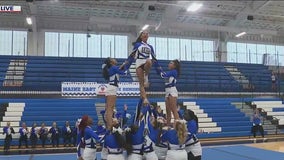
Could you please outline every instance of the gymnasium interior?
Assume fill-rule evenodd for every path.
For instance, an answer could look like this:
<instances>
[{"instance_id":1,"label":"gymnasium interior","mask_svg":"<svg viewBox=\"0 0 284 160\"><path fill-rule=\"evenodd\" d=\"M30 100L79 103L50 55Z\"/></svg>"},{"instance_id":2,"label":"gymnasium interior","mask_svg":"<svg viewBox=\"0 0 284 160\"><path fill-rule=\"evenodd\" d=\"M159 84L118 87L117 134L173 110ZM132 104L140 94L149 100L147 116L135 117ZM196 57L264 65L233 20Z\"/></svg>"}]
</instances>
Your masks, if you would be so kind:
<instances>
[{"instance_id":1,"label":"gymnasium interior","mask_svg":"<svg viewBox=\"0 0 284 160\"><path fill-rule=\"evenodd\" d=\"M178 102L180 109L192 109L199 119L199 128L197 136L202 146L202 160L264 160L268 158L272 160L284 160L284 56L284 1L265 0L261 1L252 0L220 1L191 1L163 0L150 1L133 0L32 0L8 0L0 2L0 118L0 160L65 160L76 159L76 145L65 146L61 136L58 147L53 147L49 138L44 149L39 139L36 148L19 147L19 129L24 121L29 129L36 122L38 127L44 122L49 129L55 120L60 129L68 120L72 128L78 119L86 114L94 119L94 131L97 126L98 121L102 120L101 111L105 109L106 102L104 94L106 81L102 75L102 64L107 57L115 58L119 65L123 63L132 51L134 42L141 31L146 29L149 33L148 44L152 45L157 59L162 68L167 69L168 64L171 60L178 59L181 65L181 74L177 80ZM164 81L152 66L149 76L150 87L145 90L151 104L158 106L165 111L165 94ZM123 111L124 105L128 106L129 119L127 123L131 123L135 117L136 109L140 99L139 92L131 89L122 91L117 97L116 104L116 111ZM260 111L264 135L263 139L259 133L255 139L251 131L252 125L251 117L256 109ZM3 129L9 121L15 131L9 152L4 152L5 135ZM137 85L138 80L135 71L135 63L129 67L128 75L120 77L120 82L125 84L126 88L128 84ZM78 92L70 88L78 85L95 86L97 93L89 90ZM97 160L102 159L98 150Z\"/></svg>"}]
</instances>

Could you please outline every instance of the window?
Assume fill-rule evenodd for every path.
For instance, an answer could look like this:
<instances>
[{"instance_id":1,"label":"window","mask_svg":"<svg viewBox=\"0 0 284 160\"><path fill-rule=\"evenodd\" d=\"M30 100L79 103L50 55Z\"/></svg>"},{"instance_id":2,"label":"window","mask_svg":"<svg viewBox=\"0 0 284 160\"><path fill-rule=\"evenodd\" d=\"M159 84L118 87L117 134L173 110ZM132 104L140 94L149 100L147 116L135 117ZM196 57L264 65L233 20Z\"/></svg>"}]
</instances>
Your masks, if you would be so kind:
<instances>
[{"instance_id":1,"label":"window","mask_svg":"<svg viewBox=\"0 0 284 160\"><path fill-rule=\"evenodd\" d=\"M86 34L74 34L74 57L87 57L87 38Z\"/></svg>"},{"instance_id":2,"label":"window","mask_svg":"<svg viewBox=\"0 0 284 160\"><path fill-rule=\"evenodd\" d=\"M73 49L73 34L71 33L60 33L59 36L59 56L64 57L72 57L74 56Z\"/></svg>"},{"instance_id":3,"label":"window","mask_svg":"<svg viewBox=\"0 0 284 160\"><path fill-rule=\"evenodd\" d=\"M59 47L58 43L59 37L59 33L50 32L46 32L48 33L45 33L45 56L58 56L59 54Z\"/></svg>"},{"instance_id":4,"label":"window","mask_svg":"<svg viewBox=\"0 0 284 160\"><path fill-rule=\"evenodd\" d=\"M18 31L0 30L0 54L3 55L27 55L27 32L25 31Z\"/></svg>"},{"instance_id":5,"label":"window","mask_svg":"<svg viewBox=\"0 0 284 160\"><path fill-rule=\"evenodd\" d=\"M102 35L102 53L101 57L114 57L114 36L110 35Z\"/></svg>"},{"instance_id":6,"label":"window","mask_svg":"<svg viewBox=\"0 0 284 160\"><path fill-rule=\"evenodd\" d=\"M91 37L88 38L88 57L101 57L101 35L99 35L91 34Z\"/></svg>"},{"instance_id":7,"label":"window","mask_svg":"<svg viewBox=\"0 0 284 160\"><path fill-rule=\"evenodd\" d=\"M48 56L74 57L109 57L122 58L126 58L128 54L128 49L127 36L119 35L102 35L90 34L90 37L87 37L87 34L73 33L65 33L49 32L45 32L45 55Z\"/></svg>"},{"instance_id":8,"label":"window","mask_svg":"<svg viewBox=\"0 0 284 160\"><path fill-rule=\"evenodd\" d=\"M203 41L203 60L206 61L213 61L214 59L214 54L211 53L214 53L213 50L213 45L212 41Z\"/></svg>"},{"instance_id":9,"label":"window","mask_svg":"<svg viewBox=\"0 0 284 160\"><path fill-rule=\"evenodd\" d=\"M192 60L191 45L191 40L189 39L180 39L180 53L181 51L180 56L181 60L188 60L186 61Z\"/></svg>"},{"instance_id":10,"label":"window","mask_svg":"<svg viewBox=\"0 0 284 160\"><path fill-rule=\"evenodd\" d=\"M168 54L169 52L168 59L171 60L175 59L179 59L181 58L180 47L179 43L179 39L172 38L168 38Z\"/></svg>"},{"instance_id":11,"label":"window","mask_svg":"<svg viewBox=\"0 0 284 160\"><path fill-rule=\"evenodd\" d=\"M247 49L248 57L248 61L246 62L251 63L257 63L256 59L257 55L257 48L256 44L247 44Z\"/></svg>"},{"instance_id":12,"label":"window","mask_svg":"<svg viewBox=\"0 0 284 160\"><path fill-rule=\"evenodd\" d=\"M202 61L204 57L203 55L203 51L202 40L192 40L192 54L193 54L192 58L194 58L191 60L196 61Z\"/></svg>"},{"instance_id":13,"label":"window","mask_svg":"<svg viewBox=\"0 0 284 160\"><path fill-rule=\"evenodd\" d=\"M167 38L158 38L157 36L156 41L156 45L155 47L157 48L154 48L155 54L156 52L156 58L158 59L162 59L167 60L168 58L168 49Z\"/></svg>"},{"instance_id":14,"label":"window","mask_svg":"<svg viewBox=\"0 0 284 160\"><path fill-rule=\"evenodd\" d=\"M178 59L182 60L201 61L214 61L213 42L214 41L204 40L195 40L187 39L169 38L155 37L151 37L148 39L148 43L152 45L155 51L158 60L159 59L169 60Z\"/></svg>"},{"instance_id":15,"label":"window","mask_svg":"<svg viewBox=\"0 0 284 160\"><path fill-rule=\"evenodd\" d=\"M280 46L263 44L242 43L231 42L227 42L227 60L228 62L247 63L252 63L272 65L283 65L281 62L281 57L283 60L284 52L284 46Z\"/></svg>"},{"instance_id":16,"label":"window","mask_svg":"<svg viewBox=\"0 0 284 160\"><path fill-rule=\"evenodd\" d=\"M13 48L12 55L26 55L27 49L27 32L25 31L13 31L13 45L12 43Z\"/></svg>"},{"instance_id":17,"label":"window","mask_svg":"<svg viewBox=\"0 0 284 160\"><path fill-rule=\"evenodd\" d=\"M236 50L237 48L236 61L239 63L247 63L247 57L246 53L247 55L246 48L246 43L237 43Z\"/></svg>"},{"instance_id":18,"label":"window","mask_svg":"<svg viewBox=\"0 0 284 160\"><path fill-rule=\"evenodd\" d=\"M230 62L237 62L236 59L237 61L236 55L237 57L237 49L236 45L237 47L236 43L232 42L228 42L227 45L227 61Z\"/></svg>"},{"instance_id":19,"label":"window","mask_svg":"<svg viewBox=\"0 0 284 160\"><path fill-rule=\"evenodd\" d=\"M115 43L114 48L115 50L114 54L115 52L115 58L127 58L129 53L128 54L128 49L127 40L128 42L127 36L115 36Z\"/></svg>"}]
</instances>

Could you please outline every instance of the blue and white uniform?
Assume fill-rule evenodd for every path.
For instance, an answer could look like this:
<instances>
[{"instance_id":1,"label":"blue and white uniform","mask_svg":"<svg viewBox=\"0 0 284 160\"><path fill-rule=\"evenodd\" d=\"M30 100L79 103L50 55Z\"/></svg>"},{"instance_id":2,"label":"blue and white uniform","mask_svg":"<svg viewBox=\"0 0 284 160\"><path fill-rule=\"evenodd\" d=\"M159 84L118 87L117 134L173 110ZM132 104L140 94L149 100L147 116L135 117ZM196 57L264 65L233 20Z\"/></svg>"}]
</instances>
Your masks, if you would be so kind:
<instances>
[{"instance_id":1,"label":"blue and white uniform","mask_svg":"<svg viewBox=\"0 0 284 160\"><path fill-rule=\"evenodd\" d=\"M11 127L10 127L7 126L3 128L3 134L5 134L4 150L5 151L6 151L10 149L10 144L12 140L12 132L14 134L15 133L13 128Z\"/></svg>"},{"instance_id":2,"label":"blue and white uniform","mask_svg":"<svg viewBox=\"0 0 284 160\"><path fill-rule=\"evenodd\" d=\"M19 130L20 135L19 142L19 147L21 147L23 140L25 143L27 149L28 145L27 143L29 142L27 142L28 138L27 133L28 135L28 128L27 127L23 128L25 127L21 127Z\"/></svg>"},{"instance_id":3,"label":"blue and white uniform","mask_svg":"<svg viewBox=\"0 0 284 160\"><path fill-rule=\"evenodd\" d=\"M143 152L144 138L144 133L145 123L144 121L140 121L139 129L137 130L135 134L133 134L130 136L132 143L133 150L131 155L130 153L129 157L128 155L128 160L142 160L143 156Z\"/></svg>"},{"instance_id":4,"label":"blue and white uniform","mask_svg":"<svg viewBox=\"0 0 284 160\"><path fill-rule=\"evenodd\" d=\"M123 153L123 149L122 146L120 146L117 142L115 136L110 132L112 131L107 131L107 132L104 139L104 147L106 148L108 155L107 153L107 158L105 159L110 160L125 160Z\"/></svg>"},{"instance_id":5,"label":"blue and white uniform","mask_svg":"<svg viewBox=\"0 0 284 160\"><path fill-rule=\"evenodd\" d=\"M94 160L96 157L96 142L99 142L99 138L97 134L94 132L90 126L87 126L84 131L84 135L85 147L84 151L83 156L82 156L84 160Z\"/></svg>"},{"instance_id":6,"label":"blue and white uniform","mask_svg":"<svg viewBox=\"0 0 284 160\"><path fill-rule=\"evenodd\" d=\"M173 97L178 97L178 92L176 88L176 85L178 73L176 69L171 70L166 72L161 71L160 76L161 74L161 77L165 79L165 90L166 94L165 97L169 97L171 95Z\"/></svg>"},{"instance_id":7,"label":"blue and white uniform","mask_svg":"<svg viewBox=\"0 0 284 160\"><path fill-rule=\"evenodd\" d=\"M77 158L82 157L84 153L85 145L84 137L82 137L80 132L77 132Z\"/></svg>"},{"instance_id":8,"label":"blue and white uniform","mask_svg":"<svg viewBox=\"0 0 284 160\"><path fill-rule=\"evenodd\" d=\"M60 131L58 127L52 127L51 129L50 127L49 133L51 133L51 137L53 148L55 145L56 144L58 148L59 143Z\"/></svg>"},{"instance_id":9,"label":"blue and white uniform","mask_svg":"<svg viewBox=\"0 0 284 160\"><path fill-rule=\"evenodd\" d=\"M31 144L32 148L35 148L37 143L38 138L37 129L36 127L32 127L31 130L30 136Z\"/></svg>"},{"instance_id":10,"label":"blue and white uniform","mask_svg":"<svg viewBox=\"0 0 284 160\"><path fill-rule=\"evenodd\" d=\"M161 155L165 155L167 150L167 146L162 147L159 145L158 147L158 143L159 129L155 129L152 125L150 121L150 116L148 116L147 126L148 130L147 130L148 132L146 136L145 135L145 140L143 148L144 156L146 159L147 160L158 160L158 154ZM164 158L165 157L160 157L160 159ZM165 152L161 152L162 149Z\"/></svg>"},{"instance_id":11,"label":"blue and white uniform","mask_svg":"<svg viewBox=\"0 0 284 160\"><path fill-rule=\"evenodd\" d=\"M107 88L105 94L106 96L111 95L115 95L117 94L117 90L119 81L119 75L126 75L125 70L120 70L118 66L111 66L108 70L109 76L109 80Z\"/></svg>"},{"instance_id":12,"label":"blue and white uniform","mask_svg":"<svg viewBox=\"0 0 284 160\"><path fill-rule=\"evenodd\" d=\"M147 59L151 59L155 57L155 55L153 47L149 44L146 43L142 41L143 42L138 42L134 44L134 47L132 53L136 54L135 55L136 63L136 68L138 68L144 64L146 63Z\"/></svg>"},{"instance_id":13,"label":"blue and white uniform","mask_svg":"<svg viewBox=\"0 0 284 160\"><path fill-rule=\"evenodd\" d=\"M107 150L105 147L104 142L104 138L107 132L107 131L104 125L98 125L96 129L96 133L102 140L100 143L101 147L102 145L101 158L102 160L106 160L107 158L107 153L108 155Z\"/></svg>"},{"instance_id":14,"label":"blue and white uniform","mask_svg":"<svg viewBox=\"0 0 284 160\"><path fill-rule=\"evenodd\" d=\"M168 142L168 148L169 150L167 151L166 160L187 160L187 152L185 150L185 144L179 144L177 133L177 131L173 129L169 129L171 130L165 131L161 138L163 140L161 141Z\"/></svg>"},{"instance_id":15,"label":"blue and white uniform","mask_svg":"<svg viewBox=\"0 0 284 160\"><path fill-rule=\"evenodd\" d=\"M195 120L191 120L187 122L187 127L189 134L185 144L185 149L187 153L190 153L191 152L193 156L201 156L202 154L202 148L200 143L197 137L196 136L198 130L198 126L196 121Z\"/></svg>"}]
</instances>

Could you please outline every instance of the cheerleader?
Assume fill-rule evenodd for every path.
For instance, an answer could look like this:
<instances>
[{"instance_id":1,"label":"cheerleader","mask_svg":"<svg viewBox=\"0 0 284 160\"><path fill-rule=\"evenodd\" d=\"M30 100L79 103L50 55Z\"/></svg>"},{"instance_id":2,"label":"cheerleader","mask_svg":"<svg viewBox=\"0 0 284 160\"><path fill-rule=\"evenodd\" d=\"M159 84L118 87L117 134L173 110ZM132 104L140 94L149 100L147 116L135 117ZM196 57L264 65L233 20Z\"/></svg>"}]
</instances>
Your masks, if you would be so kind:
<instances>
[{"instance_id":1,"label":"cheerleader","mask_svg":"<svg viewBox=\"0 0 284 160\"><path fill-rule=\"evenodd\" d=\"M31 129L30 137L31 145L32 148L35 148L37 144L38 136L37 124L35 123L33 123L33 125Z\"/></svg>"},{"instance_id":2,"label":"cheerleader","mask_svg":"<svg viewBox=\"0 0 284 160\"><path fill-rule=\"evenodd\" d=\"M150 114L147 119L147 125L146 130L147 134L145 136L145 140L143 148L144 158L147 160L158 160L158 156L156 156L162 152L165 151L164 154L165 154L167 150L167 146L163 146L160 142L160 137L162 133L162 123L158 122L158 121L154 116L150 116ZM158 154L157 153L158 151Z\"/></svg>"},{"instance_id":3,"label":"cheerleader","mask_svg":"<svg viewBox=\"0 0 284 160\"><path fill-rule=\"evenodd\" d=\"M103 122L104 121L99 120L97 124L96 133L100 138L104 137L107 131L105 126ZM102 160L106 160L107 158L107 150L104 145L104 140L102 140L100 144L102 146L101 157Z\"/></svg>"},{"instance_id":4,"label":"cheerleader","mask_svg":"<svg viewBox=\"0 0 284 160\"><path fill-rule=\"evenodd\" d=\"M183 120L179 120L174 122L174 128L168 130L163 134L161 138L162 140L163 141L168 143L168 149L166 157L166 160L187 160L187 154L185 150L185 144L188 134L185 122L181 121Z\"/></svg>"},{"instance_id":5,"label":"cheerleader","mask_svg":"<svg viewBox=\"0 0 284 160\"><path fill-rule=\"evenodd\" d=\"M188 156L188 160L201 160L202 152L202 148L200 143L196 135L198 131L198 119L196 115L195 115L193 111L189 110L185 110L183 118L187 121L187 127L189 134L187 140L186 139L185 149L187 152Z\"/></svg>"},{"instance_id":6,"label":"cheerleader","mask_svg":"<svg viewBox=\"0 0 284 160\"><path fill-rule=\"evenodd\" d=\"M64 142L64 147L68 146L67 145L68 142L69 147L71 146L72 132L69 122L70 121L66 121L65 124L65 125L62 129L63 138Z\"/></svg>"},{"instance_id":7,"label":"cheerleader","mask_svg":"<svg viewBox=\"0 0 284 160\"><path fill-rule=\"evenodd\" d=\"M123 131L119 126L119 122L115 117L113 120L112 129L107 131L107 132L104 138L104 145L107 151L107 160L125 160L123 153L124 148L127 152L127 154L130 154L132 151L132 147L129 143L127 144L124 137L121 135L123 135Z\"/></svg>"},{"instance_id":8,"label":"cheerleader","mask_svg":"<svg viewBox=\"0 0 284 160\"><path fill-rule=\"evenodd\" d=\"M76 141L77 149L76 147L77 151L77 160L83 160L83 156L82 158L84 152L85 146L85 144L84 137L82 137L80 132L79 130L79 126L81 122L82 119L77 119L76 123L75 127L76 125L77 134L76 132L77 136L77 143Z\"/></svg>"},{"instance_id":9,"label":"cheerleader","mask_svg":"<svg viewBox=\"0 0 284 160\"><path fill-rule=\"evenodd\" d=\"M19 144L18 148L21 148L22 142L26 142L25 143L26 148L28 148L28 138L27 133L28 135L29 131L27 127L25 121L24 123L23 121L22 126L19 130L20 136L19 140Z\"/></svg>"},{"instance_id":10,"label":"cheerleader","mask_svg":"<svg viewBox=\"0 0 284 160\"><path fill-rule=\"evenodd\" d=\"M180 74L180 62L177 60L172 60L168 65L168 67L169 71L165 72L164 72L160 66L158 69L159 74L160 72L161 77L165 79L165 88L166 96L165 94L166 102L166 111L167 121L167 125L170 125L171 121L171 114L172 112L175 120L179 120L179 115L177 109L177 104L178 92L176 88L176 80Z\"/></svg>"},{"instance_id":11,"label":"cheerleader","mask_svg":"<svg viewBox=\"0 0 284 160\"><path fill-rule=\"evenodd\" d=\"M7 122L7 124L3 129L3 134L5 134L4 148L4 152L8 152L10 148L10 146L12 139L12 134L15 134L15 132L13 128L13 127L10 126L10 122Z\"/></svg>"},{"instance_id":12,"label":"cheerleader","mask_svg":"<svg viewBox=\"0 0 284 160\"><path fill-rule=\"evenodd\" d=\"M50 127L49 133L51 133L51 134L52 145L54 148L56 143L56 147L59 147L59 143L60 131L58 127L57 126L56 122L53 122L52 125L51 129Z\"/></svg>"},{"instance_id":13,"label":"cheerleader","mask_svg":"<svg viewBox=\"0 0 284 160\"><path fill-rule=\"evenodd\" d=\"M78 160L79 159L88 160L94 160L96 157L96 143L100 142L99 141L99 138L97 134L92 130L91 125L93 125L93 119L90 117L86 115L85 114L82 118L80 123L79 126L80 137L77 139L80 139L84 145L85 147L84 151L82 155L78 154L79 156ZM81 145L80 143L79 145Z\"/></svg>"},{"instance_id":14,"label":"cheerleader","mask_svg":"<svg viewBox=\"0 0 284 160\"><path fill-rule=\"evenodd\" d=\"M111 128L112 120L113 116L113 112L115 105L116 101L119 78L119 75L125 75L127 74L126 69L128 68L125 68L125 70L121 70L119 66L117 66L117 62L116 59L112 58L107 58L104 63L102 67L103 69L103 76L107 81L108 79L108 85L105 93L106 99L106 117L105 117L107 129L110 130Z\"/></svg>"},{"instance_id":15,"label":"cheerleader","mask_svg":"<svg viewBox=\"0 0 284 160\"><path fill-rule=\"evenodd\" d=\"M128 156L128 160L142 160L143 158L143 152L144 138L144 134L145 122L142 120L140 120L140 124L139 126L134 124L130 128L126 128L126 140L128 144L131 144L133 149L131 154Z\"/></svg>"},{"instance_id":16,"label":"cheerleader","mask_svg":"<svg viewBox=\"0 0 284 160\"><path fill-rule=\"evenodd\" d=\"M134 57L135 60L136 58L136 72L139 82L140 93L142 100L143 98L143 103L144 105L149 104L149 102L147 98L145 88L149 87L148 77L150 70L152 66L152 59L156 60L154 51L153 47L149 44L147 42L149 35L150 34L146 31L142 31L137 39L133 44L134 47L132 52L130 55L130 57Z\"/></svg>"},{"instance_id":17,"label":"cheerleader","mask_svg":"<svg viewBox=\"0 0 284 160\"><path fill-rule=\"evenodd\" d=\"M45 123L43 123L42 122L41 127L39 131L39 134L42 144L43 149L45 147L46 139L47 141L48 130L45 126Z\"/></svg>"}]
</instances>

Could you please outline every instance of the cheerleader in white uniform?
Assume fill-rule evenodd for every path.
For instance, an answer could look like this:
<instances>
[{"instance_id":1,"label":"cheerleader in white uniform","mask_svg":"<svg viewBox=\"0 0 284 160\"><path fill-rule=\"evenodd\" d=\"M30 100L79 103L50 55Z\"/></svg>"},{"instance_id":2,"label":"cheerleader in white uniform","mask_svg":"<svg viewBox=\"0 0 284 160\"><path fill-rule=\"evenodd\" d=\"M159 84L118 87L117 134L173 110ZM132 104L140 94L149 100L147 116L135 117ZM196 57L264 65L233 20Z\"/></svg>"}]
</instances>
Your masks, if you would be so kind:
<instances>
[{"instance_id":1,"label":"cheerleader in white uniform","mask_svg":"<svg viewBox=\"0 0 284 160\"><path fill-rule=\"evenodd\" d=\"M179 120L179 117L177 109L177 104L178 92L176 88L176 85L177 79L180 74L180 62L177 60L172 60L168 65L168 67L169 71L165 72L163 71L161 67L156 68L157 72L160 73L161 77L165 79L165 88L166 96L165 94L166 102L166 109L167 121L167 125L170 125L171 121L171 114L172 112L175 120Z\"/></svg>"},{"instance_id":2,"label":"cheerleader in white uniform","mask_svg":"<svg viewBox=\"0 0 284 160\"><path fill-rule=\"evenodd\" d=\"M92 118L86 115L84 115L81 120L81 121L79 125L80 137L79 136L80 141L83 137L83 143L85 144L85 148L83 154L84 155L79 156L79 159L82 160L94 160L96 157L96 142L97 144L100 140L98 136L92 129L90 126L93 125L93 121Z\"/></svg>"},{"instance_id":3,"label":"cheerleader in white uniform","mask_svg":"<svg viewBox=\"0 0 284 160\"><path fill-rule=\"evenodd\" d=\"M183 120L179 120L174 122L174 128L172 128L166 131L165 132L162 136L161 138L162 140L163 141L168 143L168 149L166 157L166 160L187 160L187 153L185 150L185 144L188 134L185 122L181 121Z\"/></svg>"},{"instance_id":4,"label":"cheerleader in white uniform","mask_svg":"<svg viewBox=\"0 0 284 160\"><path fill-rule=\"evenodd\" d=\"M149 35L150 34L146 31L142 31L137 39L133 44L133 50L131 54L130 53L130 57L134 57L135 60L136 58L136 73L139 81L140 93L142 100L143 98L143 103L144 105L149 104L149 102L147 98L145 88L149 87L148 76L149 73L152 66L152 59L156 60L154 51L153 47L149 44L147 42Z\"/></svg>"},{"instance_id":5,"label":"cheerleader in white uniform","mask_svg":"<svg viewBox=\"0 0 284 160\"><path fill-rule=\"evenodd\" d=\"M133 149L131 154L128 156L128 160L142 160L143 158L143 154L144 136L144 132L145 124L144 120L140 120L139 123L141 124L135 125L135 124L130 127L125 129L126 133L126 140L128 144L131 144Z\"/></svg>"},{"instance_id":6,"label":"cheerleader in white uniform","mask_svg":"<svg viewBox=\"0 0 284 160\"><path fill-rule=\"evenodd\" d=\"M188 137L186 141L186 146L185 148L188 154L188 160L201 160L202 152L202 148L200 143L196 135L198 130L198 119L196 115L195 115L193 111L189 110L185 110L184 117L184 118L187 122L187 128L189 133Z\"/></svg>"},{"instance_id":7,"label":"cheerleader in white uniform","mask_svg":"<svg viewBox=\"0 0 284 160\"><path fill-rule=\"evenodd\" d=\"M159 121L153 116L148 116L147 119L147 125L146 129L147 133L145 136L145 142L143 147L144 157L147 160L158 160L158 155L165 155L167 150L167 146L165 145L161 145L163 144L158 141L160 141L160 137L162 133L162 123Z\"/></svg>"},{"instance_id":8,"label":"cheerleader in white uniform","mask_svg":"<svg viewBox=\"0 0 284 160\"><path fill-rule=\"evenodd\" d=\"M126 150L129 155L132 150L132 146L131 145L126 143L125 139L123 136L123 130L119 127L119 123L117 119L115 117L113 120L113 126L111 130L108 130L104 138L104 145L108 153L107 156L107 160L125 160L125 158L123 154L123 151Z\"/></svg>"},{"instance_id":9,"label":"cheerleader in white uniform","mask_svg":"<svg viewBox=\"0 0 284 160\"><path fill-rule=\"evenodd\" d=\"M112 58L107 58L104 63L102 67L103 69L103 76L107 81L108 79L108 84L105 95L106 97L106 113L105 117L107 129L110 130L111 128L112 120L114 111L113 111L115 106L117 94L118 85L119 81L119 75L125 75L127 74L126 70L129 69L124 67L123 66L124 70L119 69L122 67L117 66L117 62L116 59Z\"/></svg>"}]
</instances>

